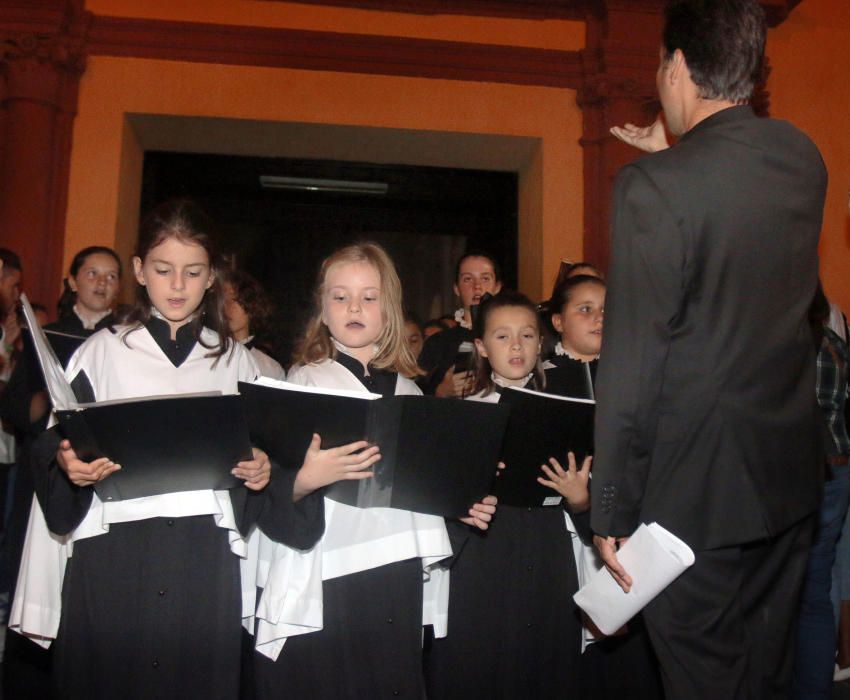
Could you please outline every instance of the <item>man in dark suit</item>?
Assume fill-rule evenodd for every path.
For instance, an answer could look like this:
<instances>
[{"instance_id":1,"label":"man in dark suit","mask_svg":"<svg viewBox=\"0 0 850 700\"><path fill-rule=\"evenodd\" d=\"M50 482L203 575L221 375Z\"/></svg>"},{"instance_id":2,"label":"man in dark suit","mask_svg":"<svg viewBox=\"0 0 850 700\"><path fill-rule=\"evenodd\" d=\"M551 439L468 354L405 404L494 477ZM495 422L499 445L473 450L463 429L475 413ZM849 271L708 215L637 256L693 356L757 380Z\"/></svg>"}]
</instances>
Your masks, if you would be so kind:
<instances>
[{"instance_id":1,"label":"man in dark suit","mask_svg":"<svg viewBox=\"0 0 850 700\"><path fill-rule=\"evenodd\" d=\"M678 0L667 7L657 85L668 129L680 138L676 145L640 159L621 170L615 185L611 261L604 336L597 383L596 449L592 511L595 542L610 571L626 590L632 581L617 559L616 550L641 522L657 522L687 542L696 552L696 563L646 608L645 617L661 666L668 700L784 697L788 690L795 613L822 477L814 385L815 353L806 315L817 284L817 249L827 177L819 151L806 136L785 122L757 118L746 103L761 72L766 29L762 10L756 0Z\"/></svg>"}]
</instances>

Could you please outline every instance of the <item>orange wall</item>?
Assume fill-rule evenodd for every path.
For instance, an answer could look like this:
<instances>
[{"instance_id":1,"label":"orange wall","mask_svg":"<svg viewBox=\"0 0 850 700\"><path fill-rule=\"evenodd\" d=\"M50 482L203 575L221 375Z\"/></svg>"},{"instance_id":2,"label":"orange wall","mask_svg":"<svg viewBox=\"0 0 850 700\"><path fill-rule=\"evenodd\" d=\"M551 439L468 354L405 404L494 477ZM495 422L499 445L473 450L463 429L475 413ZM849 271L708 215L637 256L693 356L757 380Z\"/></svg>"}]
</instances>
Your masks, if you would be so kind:
<instances>
[{"instance_id":1,"label":"orange wall","mask_svg":"<svg viewBox=\"0 0 850 700\"><path fill-rule=\"evenodd\" d=\"M104 57L91 57L81 83L78 115L74 127L65 249L65 265L78 248L97 242L113 245L123 254L129 249L137 216L140 167L144 146L135 136L125 116L133 113L348 125L528 137L539 140L539 150L520 172L520 287L536 299L549 287L561 257L582 258L582 182L581 113L572 90L467 82ZM261 0L86 0L86 9L98 15L359 33L569 50L584 48L584 26L581 22L375 12Z\"/></svg>"},{"instance_id":2,"label":"orange wall","mask_svg":"<svg viewBox=\"0 0 850 700\"><path fill-rule=\"evenodd\" d=\"M827 294L850 314L850 218L848 214L848 187L850 183L850 89L850 4L845 0L803 0L780 27L770 32L767 49L772 68L768 86L771 96L771 115L791 121L806 132L820 148L829 174L829 182L820 249L821 257L821 272Z\"/></svg>"},{"instance_id":3,"label":"orange wall","mask_svg":"<svg viewBox=\"0 0 850 700\"><path fill-rule=\"evenodd\" d=\"M204 64L93 56L81 81L78 113L74 127L65 248L65 265L76 249L98 242L114 245L125 252L135 211L130 208L138 190L140 151L125 116L136 113L261 120L271 122L300 122L529 137L539 140L539 150L522 172L520 244L520 287L535 298L550 286L561 256L582 256L582 184L581 115L572 90L469 82Z\"/></svg>"}]
</instances>

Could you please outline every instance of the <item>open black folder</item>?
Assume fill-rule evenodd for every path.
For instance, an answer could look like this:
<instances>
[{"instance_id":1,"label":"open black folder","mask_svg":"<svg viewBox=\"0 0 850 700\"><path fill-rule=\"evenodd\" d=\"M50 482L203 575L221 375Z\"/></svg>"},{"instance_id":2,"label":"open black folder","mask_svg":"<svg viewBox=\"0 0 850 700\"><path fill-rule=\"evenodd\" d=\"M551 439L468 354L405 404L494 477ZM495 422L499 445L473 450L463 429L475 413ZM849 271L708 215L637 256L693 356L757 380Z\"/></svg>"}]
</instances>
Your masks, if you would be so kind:
<instances>
[{"instance_id":1,"label":"open black folder","mask_svg":"<svg viewBox=\"0 0 850 700\"><path fill-rule=\"evenodd\" d=\"M62 432L69 440L80 458L86 461L105 456L121 465L121 469L95 485L95 490L102 501L116 501L183 491L232 488L244 483L230 473L238 461L251 458L251 445L239 395L202 394L150 397L121 401L79 403L44 332L38 325L26 296L21 294L21 302L48 392Z\"/></svg>"},{"instance_id":2,"label":"open black folder","mask_svg":"<svg viewBox=\"0 0 850 700\"><path fill-rule=\"evenodd\" d=\"M537 482L537 477L545 475L541 469L541 464L548 464L549 457L555 457L566 470L568 451L574 451L579 469L584 457L593 452L593 425L595 401L559 396L515 388L506 388L502 392L499 404L510 407L510 418L502 444L501 458L506 465L495 482L494 491L500 504L527 507L554 505L561 502L557 492Z\"/></svg>"},{"instance_id":3,"label":"open black folder","mask_svg":"<svg viewBox=\"0 0 850 700\"><path fill-rule=\"evenodd\" d=\"M56 411L62 432L69 439L79 457L86 462L105 455L123 468L95 484L95 490L102 501L117 501L184 491L229 489L245 483L230 473L239 461L252 458L251 446L240 397L236 395L207 394L167 396L121 402L82 404L75 410Z\"/></svg>"},{"instance_id":4,"label":"open black folder","mask_svg":"<svg viewBox=\"0 0 850 700\"><path fill-rule=\"evenodd\" d=\"M260 384L240 384L252 440L285 467L299 468L314 432L321 436L323 449L362 440L380 446L382 459L373 466L374 477L361 480L340 481L329 488L327 495L334 500L359 507L388 507L447 517L465 516L470 506L489 493L498 460L499 448L507 420L507 409L498 405L418 396L381 397L373 394L318 389L262 379Z\"/></svg>"}]
</instances>

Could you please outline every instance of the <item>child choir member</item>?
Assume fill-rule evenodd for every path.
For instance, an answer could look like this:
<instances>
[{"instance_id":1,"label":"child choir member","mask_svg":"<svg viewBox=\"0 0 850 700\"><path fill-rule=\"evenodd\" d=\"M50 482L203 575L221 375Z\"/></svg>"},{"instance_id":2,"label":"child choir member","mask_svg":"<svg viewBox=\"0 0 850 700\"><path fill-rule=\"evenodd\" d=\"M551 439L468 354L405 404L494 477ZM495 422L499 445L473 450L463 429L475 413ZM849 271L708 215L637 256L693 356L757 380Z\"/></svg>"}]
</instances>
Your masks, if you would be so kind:
<instances>
[{"instance_id":1,"label":"child choir member","mask_svg":"<svg viewBox=\"0 0 850 700\"><path fill-rule=\"evenodd\" d=\"M552 325L558 335L551 357L543 364L547 380L547 391L582 398L594 398L593 386L602 340L605 291L605 282L596 276L580 275L566 278L555 291L548 305Z\"/></svg>"},{"instance_id":2,"label":"child choir member","mask_svg":"<svg viewBox=\"0 0 850 700\"><path fill-rule=\"evenodd\" d=\"M454 293L460 298L461 306L455 313L456 325L427 338L417 362L425 374L417 380L424 393L445 397L460 397L469 378L470 361L472 354L472 307L478 305L484 294L497 294L501 288L501 270L496 260L486 252L470 251L461 256L456 266Z\"/></svg>"},{"instance_id":3,"label":"child choir member","mask_svg":"<svg viewBox=\"0 0 850 700\"><path fill-rule=\"evenodd\" d=\"M258 281L241 270L233 270L225 274L223 285L225 304L224 310L230 330L236 340L249 349L262 375L274 379L285 379L285 371L278 361L265 352L256 335L266 329L272 312L271 304Z\"/></svg>"},{"instance_id":4,"label":"child choir member","mask_svg":"<svg viewBox=\"0 0 850 700\"><path fill-rule=\"evenodd\" d=\"M224 491L193 491L115 502L101 502L92 486L122 468L105 457L86 463L78 458L72 445L50 429L37 440L33 448L38 504L33 509L11 625L28 634L56 638L53 679L58 698L237 698L239 685L240 625L244 606L252 608L253 581L240 581L240 559L247 554L246 535L257 522L277 539L305 549L314 543L322 530L322 501L306 495L311 477L304 469L274 472L266 455L255 448L252 459L236 464L232 473L245 481L245 487ZM222 263L210 236L210 223L196 205L180 199L157 207L142 223L133 267L137 285L136 303L123 325L94 333L72 357L66 373L81 400L106 400L215 390L234 394L239 380L253 380L259 372L246 349L232 341L223 315L217 271ZM168 440L168 435L156 435L151 440Z\"/></svg>"},{"instance_id":5,"label":"child choir member","mask_svg":"<svg viewBox=\"0 0 850 700\"><path fill-rule=\"evenodd\" d=\"M0 559L5 569L3 574L4 588L12 598L14 594L28 516L34 487L29 462L30 444L46 427L49 405L42 375L34 356L29 336L24 334L24 346L5 391L0 396L0 418L14 429L17 439L17 467L10 483L12 494L7 500L8 512ZM61 364L66 365L73 351L89 336L114 322L113 308L121 285L122 266L117 254L109 247L91 246L81 250L73 257L58 306L58 321L43 326ZM14 664L18 640L13 637L9 644L6 667Z\"/></svg>"},{"instance_id":6,"label":"child choir member","mask_svg":"<svg viewBox=\"0 0 850 700\"><path fill-rule=\"evenodd\" d=\"M487 532L471 532L452 562L448 633L444 639L436 639L426 661L429 697L440 700L478 695L495 698L568 698L572 688L577 688L581 625L572 598L578 587L572 522L562 506L524 508L501 505ZM475 323L475 373L472 400L498 402L503 388L509 386L543 389L539 357L541 337L536 306L519 293L504 292L482 302ZM565 495L565 509L575 514L588 507L587 483L590 459L578 471L571 454L567 472L554 459L544 470L543 482Z\"/></svg>"},{"instance_id":7,"label":"child choir member","mask_svg":"<svg viewBox=\"0 0 850 700\"><path fill-rule=\"evenodd\" d=\"M602 346L604 310L606 290L605 282L596 275L579 274L572 276L567 275L556 288L548 307L551 314L551 322L559 337L552 356L545 364L546 392L593 400L597 364ZM641 618L637 617L617 636L599 639L587 647L581 657L581 698L588 700L616 700L627 697L637 700L656 700L661 697L661 688L655 659ZM601 565L593 551L585 550L583 554L592 556L586 561L587 571Z\"/></svg>"},{"instance_id":8,"label":"child choir member","mask_svg":"<svg viewBox=\"0 0 850 700\"><path fill-rule=\"evenodd\" d=\"M325 699L394 697L423 698L422 649L423 624L431 622L445 627L445 573L432 565L453 553L444 518L388 508L360 509L325 499L325 535L313 549L305 553L277 543L258 612L256 671L257 698ZM288 378L292 382L309 386L377 393L386 396L422 393L411 379L418 370L405 336L400 280L388 255L376 244L358 244L337 251L322 263L315 294L315 311ZM378 447L361 442L330 450L321 450L321 436L315 435L309 453L315 459L335 459L341 464L339 478L371 478L366 470L380 458ZM484 529L492 516L494 499L490 496L472 507L465 523Z\"/></svg>"}]
</instances>

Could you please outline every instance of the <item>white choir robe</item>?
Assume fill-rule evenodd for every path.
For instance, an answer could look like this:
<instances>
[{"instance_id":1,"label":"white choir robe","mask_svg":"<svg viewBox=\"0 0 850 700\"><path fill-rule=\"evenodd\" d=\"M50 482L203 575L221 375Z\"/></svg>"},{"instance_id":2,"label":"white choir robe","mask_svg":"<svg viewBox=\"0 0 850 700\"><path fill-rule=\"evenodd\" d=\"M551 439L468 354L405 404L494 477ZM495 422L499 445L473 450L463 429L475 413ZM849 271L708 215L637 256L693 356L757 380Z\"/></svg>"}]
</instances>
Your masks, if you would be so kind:
<instances>
[{"instance_id":1,"label":"white choir robe","mask_svg":"<svg viewBox=\"0 0 850 700\"><path fill-rule=\"evenodd\" d=\"M325 499L325 535L310 551L299 551L278 543L262 543L259 548L268 553L260 559L267 559L271 550L269 575L258 577L258 584L264 589L258 606L256 648L263 655L275 660L284 648L287 638L323 629L321 582L412 558L421 559L423 578L422 625L433 624L437 636L445 635L448 615L448 570L434 565L453 553L443 517L386 508L361 509ZM351 372L338 362L327 360L319 363L293 367L287 380L300 385L367 392L366 388ZM399 375L396 384L395 395L421 395L420 389L411 381ZM268 539L261 533L256 534L261 539Z\"/></svg>"},{"instance_id":2,"label":"white choir robe","mask_svg":"<svg viewBox=\"0 0 850 700\"><path fill-rule=\"evenodd\" d=\"M238 529L229 491L201 490L114 502L102 502L93 493L88 511L73 531L61 536L49 532L45 518L35 498L33 503L15 599L8 626L47 647L60 629L63 577L76 547L95 538L109 537L110 529L124 523L166 518L170 526L179 518L208 515L213 517L212 526L225 530L231 553L239 558L242 571L242 616L254 615L256 562L246 563L250 548ZM216 362L206 356L211 350L197 342L179 368L173 365L145 327L124 335L125 327L118 326L114 333L106 328L95 334L80 347L71 359L65 375L72 381L81 371L88 377L97 400L118 400L150 396L215 391L236 394L238 381L254 381L260 372L248 351L238 344ZM204 328L201 337L208 346L215 346L219 339L214 332ZM124 561L102 562L106 575L114 567L118 572ZM210 527L202 519L201 529ZM128 552L130 562L137 553ZM162 542L169 542L166 530ZM144 563L144 554L137 554Z\"/></svg>"}]
</instances>

